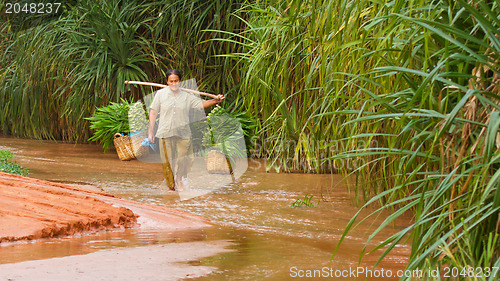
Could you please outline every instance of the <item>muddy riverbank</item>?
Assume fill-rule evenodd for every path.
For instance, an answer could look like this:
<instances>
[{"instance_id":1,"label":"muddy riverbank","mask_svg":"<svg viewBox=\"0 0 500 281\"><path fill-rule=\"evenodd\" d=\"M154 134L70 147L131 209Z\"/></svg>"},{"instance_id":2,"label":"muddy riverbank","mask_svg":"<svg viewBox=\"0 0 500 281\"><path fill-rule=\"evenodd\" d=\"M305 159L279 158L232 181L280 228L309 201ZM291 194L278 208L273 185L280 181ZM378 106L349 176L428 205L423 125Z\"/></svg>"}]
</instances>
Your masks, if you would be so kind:
<instances>
[{"instance_id":1,"label":"muddy riverbank","mask_svg":"<svg viewBox=\"0 0 500 281\"><path fill-rule=\"evenodd\" d=\"M165 207L125 200L103 192L65 184L8 174L0 172L0 253L4 255L9 253L5 249L23 245L31 248L31 252L36 252L37 245L63 238L90 236L94 233L118 233L131 229L150 230L175 233L182 236L190 231L197 232L204 228L212 226L208 219L183 211ZM213 266L201 266L191 263L207 257L233 251L228 248L233 243L220 241L181 242L158 245L143 245L139 247L115 248L87 253L80 252L76 255L65 255L57 258L37 259L15 263L0 264L0 280L76 280L86 281L91 280L159 280L164 281L200 277L211 273L217 268Z\"/></svg>"},{"instance_id":2,"label":"muddy riverbank","mask_svg":"<svg viewBox=\"0 0 500 281\"><path fill-rule=\"evenodd\" d=\"M22 240L33 240L43 238L50 238L84 232L107 230L108 229L133 227L136 223L138 217L129 209L111 205L91 196L99 194L93 191L74 188L64 185L0 172L0 243L10 242ZM106 196L101 192L99 196Z\"/></svg>"},{"instance_id":3,"label":"muddy riverbank","mask_svg":"<svg viewBox=\"0 0 500 281\"><path fill-rule=\"evenodd\" d=\"M84 232L94 232L116 228L145 227L180 229L200 228L208 226L208 220L186 212L164 207L139 203L118 198L112 195L75 186L8 174L0 172L0 243L63 236Z\"/></svg>"}]
</instances>

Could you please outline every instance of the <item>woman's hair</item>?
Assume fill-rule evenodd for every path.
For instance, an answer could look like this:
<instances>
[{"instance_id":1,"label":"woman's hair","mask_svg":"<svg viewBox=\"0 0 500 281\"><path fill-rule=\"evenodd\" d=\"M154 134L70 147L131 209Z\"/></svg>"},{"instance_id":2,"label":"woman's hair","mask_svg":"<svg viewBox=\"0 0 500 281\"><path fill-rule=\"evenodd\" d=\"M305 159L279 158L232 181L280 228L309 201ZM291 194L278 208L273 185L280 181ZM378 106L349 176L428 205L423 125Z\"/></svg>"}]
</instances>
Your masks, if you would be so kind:
<instances>
[{"instance_id":1,"label":"woman's hair","mask_svg":"<svg viewBox=\"0 0 500 281\"><path fill-rule=\"evenodd\" d=\"M171 75L177 75L179 78L180 81L182 78L182 74L176 69L171 69L166 72L166 77L168 81L168 77Z\"/></svg>"}]
</instances>

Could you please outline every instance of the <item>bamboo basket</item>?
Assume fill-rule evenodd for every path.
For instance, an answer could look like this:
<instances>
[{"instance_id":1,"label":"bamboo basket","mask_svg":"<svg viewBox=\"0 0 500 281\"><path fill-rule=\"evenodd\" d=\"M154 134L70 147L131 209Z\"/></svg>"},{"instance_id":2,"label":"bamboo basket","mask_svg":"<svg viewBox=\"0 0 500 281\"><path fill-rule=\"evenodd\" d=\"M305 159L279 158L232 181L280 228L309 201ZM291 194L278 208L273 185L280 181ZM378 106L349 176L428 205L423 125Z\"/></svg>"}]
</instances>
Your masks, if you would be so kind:
<instances>
[{"instance_id":1,"label":"bamboo basket","mask_svg":"<svg viewBox=\"0 0 500 281\"><path fill-rule=\"evenodd\" d=\"M216 150L212 150L208 152L206 162L206 166L209 173L214 174L229 174L230 172L229 166L227 162L226 156L222 153Z\"/></svg>"},{"instance_id":2,"label":"bamboo basket","mask_svg":"<svg viewBox=\"0 0 500 281\"><path fill-rule=\"evenodd\" d=\"M135 158L138 158L149 155L149 147L147 146L142 146L141 144L144 139L147 138L147 132L143 131L133 133L130 137L132 149Z\"/></svg>"},{"instance_id":3,"label":"bamboo basket","mask_svg":"<svg viewBox=\"0 0 500 281\"><path fill-rule=\"evenodd\" d=\"M114 136L113 142L117 152L119 159L123 161L134 159L134 155L130 138L129 136L125 136L117 132Z\"/></svg>"}]
</instances>

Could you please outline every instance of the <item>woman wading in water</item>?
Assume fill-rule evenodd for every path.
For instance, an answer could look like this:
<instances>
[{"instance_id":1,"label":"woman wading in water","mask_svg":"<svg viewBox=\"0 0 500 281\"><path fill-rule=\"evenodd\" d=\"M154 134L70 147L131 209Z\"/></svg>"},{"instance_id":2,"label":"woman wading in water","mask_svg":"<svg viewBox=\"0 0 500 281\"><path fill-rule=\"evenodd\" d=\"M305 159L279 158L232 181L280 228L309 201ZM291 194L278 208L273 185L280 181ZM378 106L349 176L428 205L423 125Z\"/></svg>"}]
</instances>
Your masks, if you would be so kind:
<instances>
[{"instance_id":1,"label":"woman wading in water","mask_svg":"<svg viewBox=\"0 0 500 281\"><path fill-rule=\"evenodd\" d=\"M182 78L181 73L175 69L170 69L166 74L168 87L157 92L150 107L148 137L151 143L154 143L155 137L159 138L160 153L162 160L163 171L167 185L172 190L183 191L185 187L182 180L186 177L192 163L192 155L191 132L189 125L190 121L190 109L200 110L214 105L223 101L225 97L218 94L216 99L208 100L204 101L190 93L181 90L179 84ZM155 136L154 131L154 124L159 113L159 120L158 129Z\"/></svg>"}]
</instances>

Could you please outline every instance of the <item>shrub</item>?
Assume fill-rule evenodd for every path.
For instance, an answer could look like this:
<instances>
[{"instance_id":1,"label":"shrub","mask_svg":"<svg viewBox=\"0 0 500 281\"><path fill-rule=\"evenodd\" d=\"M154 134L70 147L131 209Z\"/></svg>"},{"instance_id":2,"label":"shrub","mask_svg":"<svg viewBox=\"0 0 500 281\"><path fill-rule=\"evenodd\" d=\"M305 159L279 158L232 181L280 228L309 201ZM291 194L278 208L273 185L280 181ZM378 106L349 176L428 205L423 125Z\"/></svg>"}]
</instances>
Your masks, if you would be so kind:
<instances>
[{"instance_id":1,"label":"shrub","mask_svg":"<svg viewBox=\"0 0 500 281\"><path fill-rule=\"evenodd\" d=\"M22 167L16 163L13 159L14 159L14 155L8 150L0 150L0 171L7 173L20 175L25 176L29 174L28 170Z\"/></svg>"}]
</instances>

